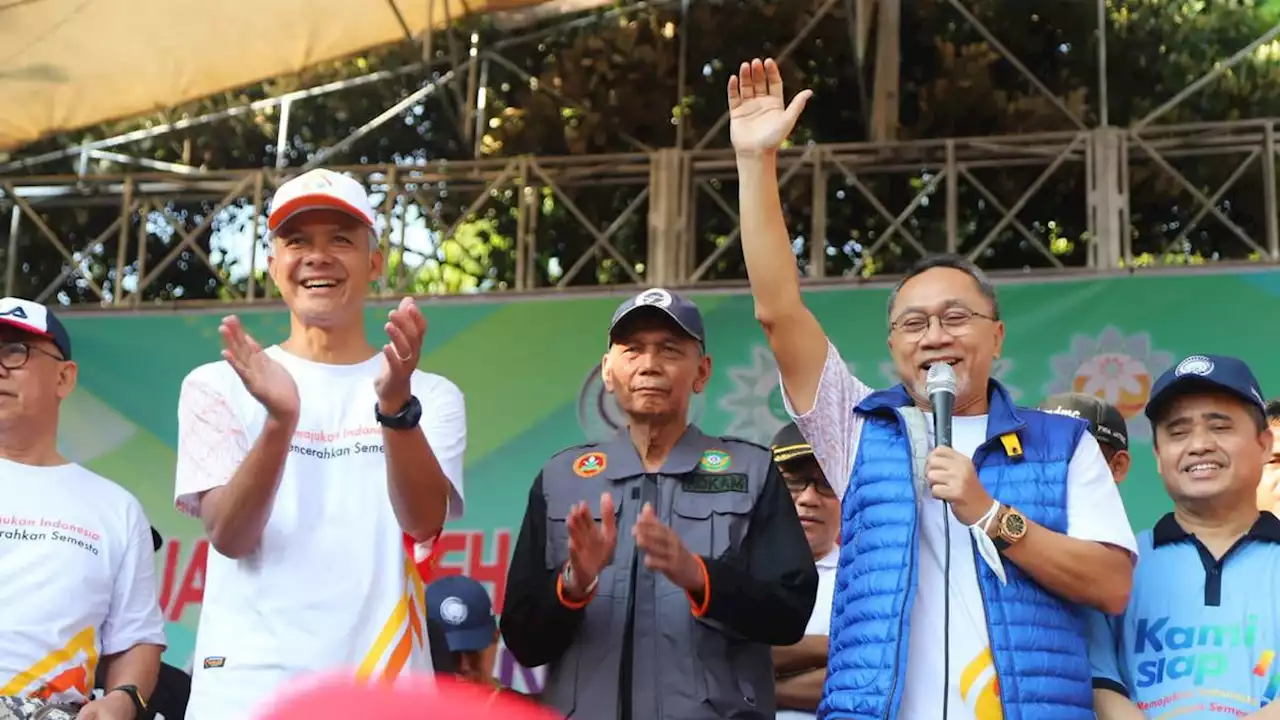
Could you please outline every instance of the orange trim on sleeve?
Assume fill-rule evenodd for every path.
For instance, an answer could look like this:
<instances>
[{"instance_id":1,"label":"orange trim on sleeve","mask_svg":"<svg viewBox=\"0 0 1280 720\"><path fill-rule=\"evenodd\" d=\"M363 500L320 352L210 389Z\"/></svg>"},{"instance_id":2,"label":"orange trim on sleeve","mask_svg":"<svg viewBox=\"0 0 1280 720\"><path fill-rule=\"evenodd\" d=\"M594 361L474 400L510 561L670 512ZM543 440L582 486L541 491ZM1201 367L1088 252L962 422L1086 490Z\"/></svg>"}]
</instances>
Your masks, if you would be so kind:
<instances>
[{"instance_id":1,"label":"orange trim on sleeve","mask_svg":"<svg viewBox=\"0 0 1280 720\"><path fill-rule=\"evenodd\" d=\"M565 607L572 610L577 610L585 608L591 601L594 597L596 591L595 587L583 600L576 602L568 599L564 593L563 582L563 573L557 574L556 591L558 601Z\"/></svg>"},{"instance_id":2,"label":"orange trim on sleeve","mask_svg":"<svg viewBox=\"0 0 1280 720\"><path fill-rule=\"evenodd\" d=\"M696 617L702 617L708 609L711 596L711 585L707 568L702 557L695 555L697 561L703 578L704 584L703 598L701 603L699 604L691 593L686 592L691 606L692 614Z\"/></svg>"}]
</instances>

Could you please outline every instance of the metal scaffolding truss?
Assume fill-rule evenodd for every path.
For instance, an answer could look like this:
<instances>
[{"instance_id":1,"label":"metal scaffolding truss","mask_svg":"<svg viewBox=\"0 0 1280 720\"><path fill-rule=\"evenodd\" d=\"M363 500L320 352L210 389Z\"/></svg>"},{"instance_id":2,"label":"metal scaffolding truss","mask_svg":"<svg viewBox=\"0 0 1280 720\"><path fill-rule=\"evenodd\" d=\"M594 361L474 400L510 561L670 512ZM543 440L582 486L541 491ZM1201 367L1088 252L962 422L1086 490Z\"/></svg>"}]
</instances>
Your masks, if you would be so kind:
<instances>
[{"instance_id":1,"label":"metal scaffolding truss","mask_svg":"<svg viewBox=\"0 0 1280 720\"><path fill-rule=\"evenodd\" d=\"M787 206L805 274L812 280L859 277L875 267L940 251L962 252L982 266L1000 243L1017 243L1028 266L1050 270L1132 268L1149 255L1177 254L1229 261L1280 262L1275 194L1276 120L1258 120L1161 127L1155 121L1279 34L1280 25L1229 57L1129 129L1107 125L1105 6L1098 1L1100 127L1090 128L1046 88L960 1L946 1L1071 120L1077 131L1021 136L817 145L782 152L780 160ZM285 147L291 104L352 87L428 70L426 64L375 73L0 165L0 208L11 220L0 251L6 292L35 287L41 301L56 300L71 282L104 307L129 308L181 299L159 286L175 263L202 262L225 299L254 302L273 297L254 251L237 277L213 259L212 230L231 209L250 219L246 237L262 242L265 200L276 185L302 169L337 162L353 144L433 93L462 84L459 122L478 144L486 121L483 89L494 65L533 79L501 55L503 48L558 32L563 26L481 47L472 35L457 63L297 169L280 153L273 168L218 171L134 157L122 151L132 142L278 107L281 114L278 147ZM678 124L676 148L651 148L632 138L633 154L581 157L522 157L404 166L345 166L383 199L383 248L408 256L415 252L404 237L412 221L440 247L465 223L485 216L496 223L510 257L485 271L495 287L526 291L568 288L590 271L602 282L676 286L741 282L741 269L733 261L738 235L732 152L707 147L727 124L727 115L697 139ZM877 32L893 34L901 0L825 0L778 57L783 61L820 23L841 14L860 63L865 55L871 8L876 7ZM1130 218L1133 194L1154 191L1180 196L1193 209L1168 222ZM115 220L94 238L70 237L61 213L111 213ZM379 292L392 296L413 290L415 263L389 264ZM30 270L23 260L23 249L50 244L64 260L57 272ZM543 231L554 212L590 242L574 252ZM1034 198L1059 195L1078 190L1080 202L1052 217L1028 210ZM616 217L588 217L579 198L592 192L616 192ZM78 175L21 176L14 173L68 158L80 158ZM87 174L95 158L141 169L126 175ZM604 14L611 19L652 8L677 6L676 0L632 4ZM687 33L680 34L680 97L685 95ZM1256 208L1247 220L1223 209L1225 202ZM897 98L894 71L875 92ZM1045 226L1074 228L1076 237L1063 240ZM571 19L570 24L597 22L597 17ZM541 86L568 106L573 101Z\"/></svg>"},{"instance_id":2,"label":"metal scaffolding truss","mask_svg":"<svg viewBox=\"0 0 1280 720\"><path fill-rule=\"evenodd\" d=\"M1231 238L1234 247L1216 250L1219 259L1280 262L1275 203L1276 122L1268 120L1126 130L1106 129L1050 134L878 144L829 144L784 151L779 161L788 213L808 220L792 230L803 237L799 255L811 280L831 277L831 261L849 241L828 225L834 211L854 207L877 231L866 235L853 265L838 277L856 276L867 259L889 256L910 260L935 251L961 252L984 266L995 243L1017 242L1039 259L1028 264L1049 270L1132 268L1141 253L1180 252L1211 224L1214 239ZM565 289L589 266L610 265L620 284L681 286L742 281L741 272L719 266L737 252L738 226L732 187L736 171L732 150L660 150L655 152L579 158L524 157L456 163L437 168L362 166L339 168L365 180L382 201L385 217L421 217L421 227L440 239L452 237L461 223L480 217L499 218L508 234L513 263L503 285L514 290ZM237 282L210 257L209 234L221 212L237 208L251 220L248 236L262 241L266 198L288 172L262 169L187 175L160 173L85 177L35 177L0 181L0 188L13 204L4 268L6 289L20 287L23 247L47 242L65 259L61 275L43 280L38 299L48 302L72 280L105 305L130 308L172 298L152 287L174 263L195 256L233 301L259 301L273 297L257 263L262 253L247 253L251 265ZM1080 188L1086 200L1077 221L1090 239L1083 252L1065 253L1051 246L1026 209L1036 198L1059 193L1064 184ZM1180 190L1192 211L1160 238L1142 237L1127 214L1135 176ZM52 230L59 213L83 212L87 206L116 218L98 237L73 240ZM572 220L573 231L590 240L575 256L564 256L556 238L539 234L551 206ZM1247 229L1220 208L1230 192L1238 205L1251 201L1237 190L1246 177L1259 196L1252 199L1266 221ZM575 199L592 192L607 192L627 200L613 218L590 218ZM389 264L379 290L386 295L404 294L414 283L409 263ZM1225 170L1210 193L1188 180L1186 167L1209 159ZM383 249L410 253L407 221L382 228ZM538 267L553 255L564 271L549 281ZM1001 195L994 187L1018 172L1017 193ZM943 242L925 236L920 227L945 228ZM936 212L933 227L917 222L925 212ZM973 217L980 205L986 218ZM203 203L199 212L182 211Z\"/></svg>"}]
</instances>

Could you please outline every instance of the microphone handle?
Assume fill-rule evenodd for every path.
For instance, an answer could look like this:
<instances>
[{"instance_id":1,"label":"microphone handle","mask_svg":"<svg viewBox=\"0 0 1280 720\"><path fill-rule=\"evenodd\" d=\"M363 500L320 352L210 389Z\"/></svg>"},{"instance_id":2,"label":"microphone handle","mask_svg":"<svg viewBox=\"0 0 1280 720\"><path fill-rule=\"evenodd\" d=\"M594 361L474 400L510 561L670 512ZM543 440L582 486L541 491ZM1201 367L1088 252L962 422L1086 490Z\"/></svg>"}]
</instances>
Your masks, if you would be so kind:
<instances>
[{"instance_id":1,"label":"microphone handle","mask_svg":"<svg viewBox=\"0 0 1280 720\"><path fill-rule=\"evenodd\" d=\"M954 403L954 395L947 392L935 392L930 399L933 407L935 446L940 447L952 447L952 414Z\"/></svg>"}]
</instances>

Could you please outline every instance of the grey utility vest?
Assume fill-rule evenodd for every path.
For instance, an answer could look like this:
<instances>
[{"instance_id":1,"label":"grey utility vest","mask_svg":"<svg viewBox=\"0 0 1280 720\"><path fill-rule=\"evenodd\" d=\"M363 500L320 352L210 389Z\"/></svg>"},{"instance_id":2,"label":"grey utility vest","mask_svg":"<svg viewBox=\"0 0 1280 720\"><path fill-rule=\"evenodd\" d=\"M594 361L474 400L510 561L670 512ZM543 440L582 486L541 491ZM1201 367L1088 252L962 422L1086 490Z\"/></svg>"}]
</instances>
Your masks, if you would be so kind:
<instances>
[{"instance_id":1,"label":"grey utility vest","mask_svg":"<svg viewBox=\"0 0 1280 720\"><path fill-rule=\"evenodd\" d=\"M694 616L687 594L660 573L646 569L637 554L631 530L645 502L651 503L661 522L676 530L691 553L717 559L741 544L770 466L771 453L764 447L738 439L709 437L691 424L658 473L647 474L626 431L607 443L577 446L557 454L543 467L542 484L547 510L547 568L561 568L568 560L567 516L574 504L585 501L598 517L601 493L613 493L619 535L613 560L601 573L596 593L568 651L549 668L541 700L570 717L585 720L614 720L619 717L624 643L629 607L633 605L630 716L633 720L707 720L725 718L773 718L777 710L770 647L743 640L727 629Z\"/></svg>"}]
</instances>

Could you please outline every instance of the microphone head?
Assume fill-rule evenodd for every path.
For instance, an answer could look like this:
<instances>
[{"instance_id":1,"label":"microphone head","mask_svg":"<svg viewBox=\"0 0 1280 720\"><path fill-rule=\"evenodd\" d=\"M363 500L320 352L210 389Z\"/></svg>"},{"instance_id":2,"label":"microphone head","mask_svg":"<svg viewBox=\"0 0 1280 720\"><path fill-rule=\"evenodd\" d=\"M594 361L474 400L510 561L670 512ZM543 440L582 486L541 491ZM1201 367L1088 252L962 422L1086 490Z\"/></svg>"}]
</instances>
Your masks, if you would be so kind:
<instances>
[{"instance_id":1,"label":"microphone head","mask_svg":"<svg viewBox=\"0 0 1280 720\"><path fill-rule=\"evenodd\" d=\"M944 392L952 395L956 395L957 381L953 367L943 361L930 366L927 373L926 384L927 393L931 396L939 392Z\"/></svg>"}]
</instances>

